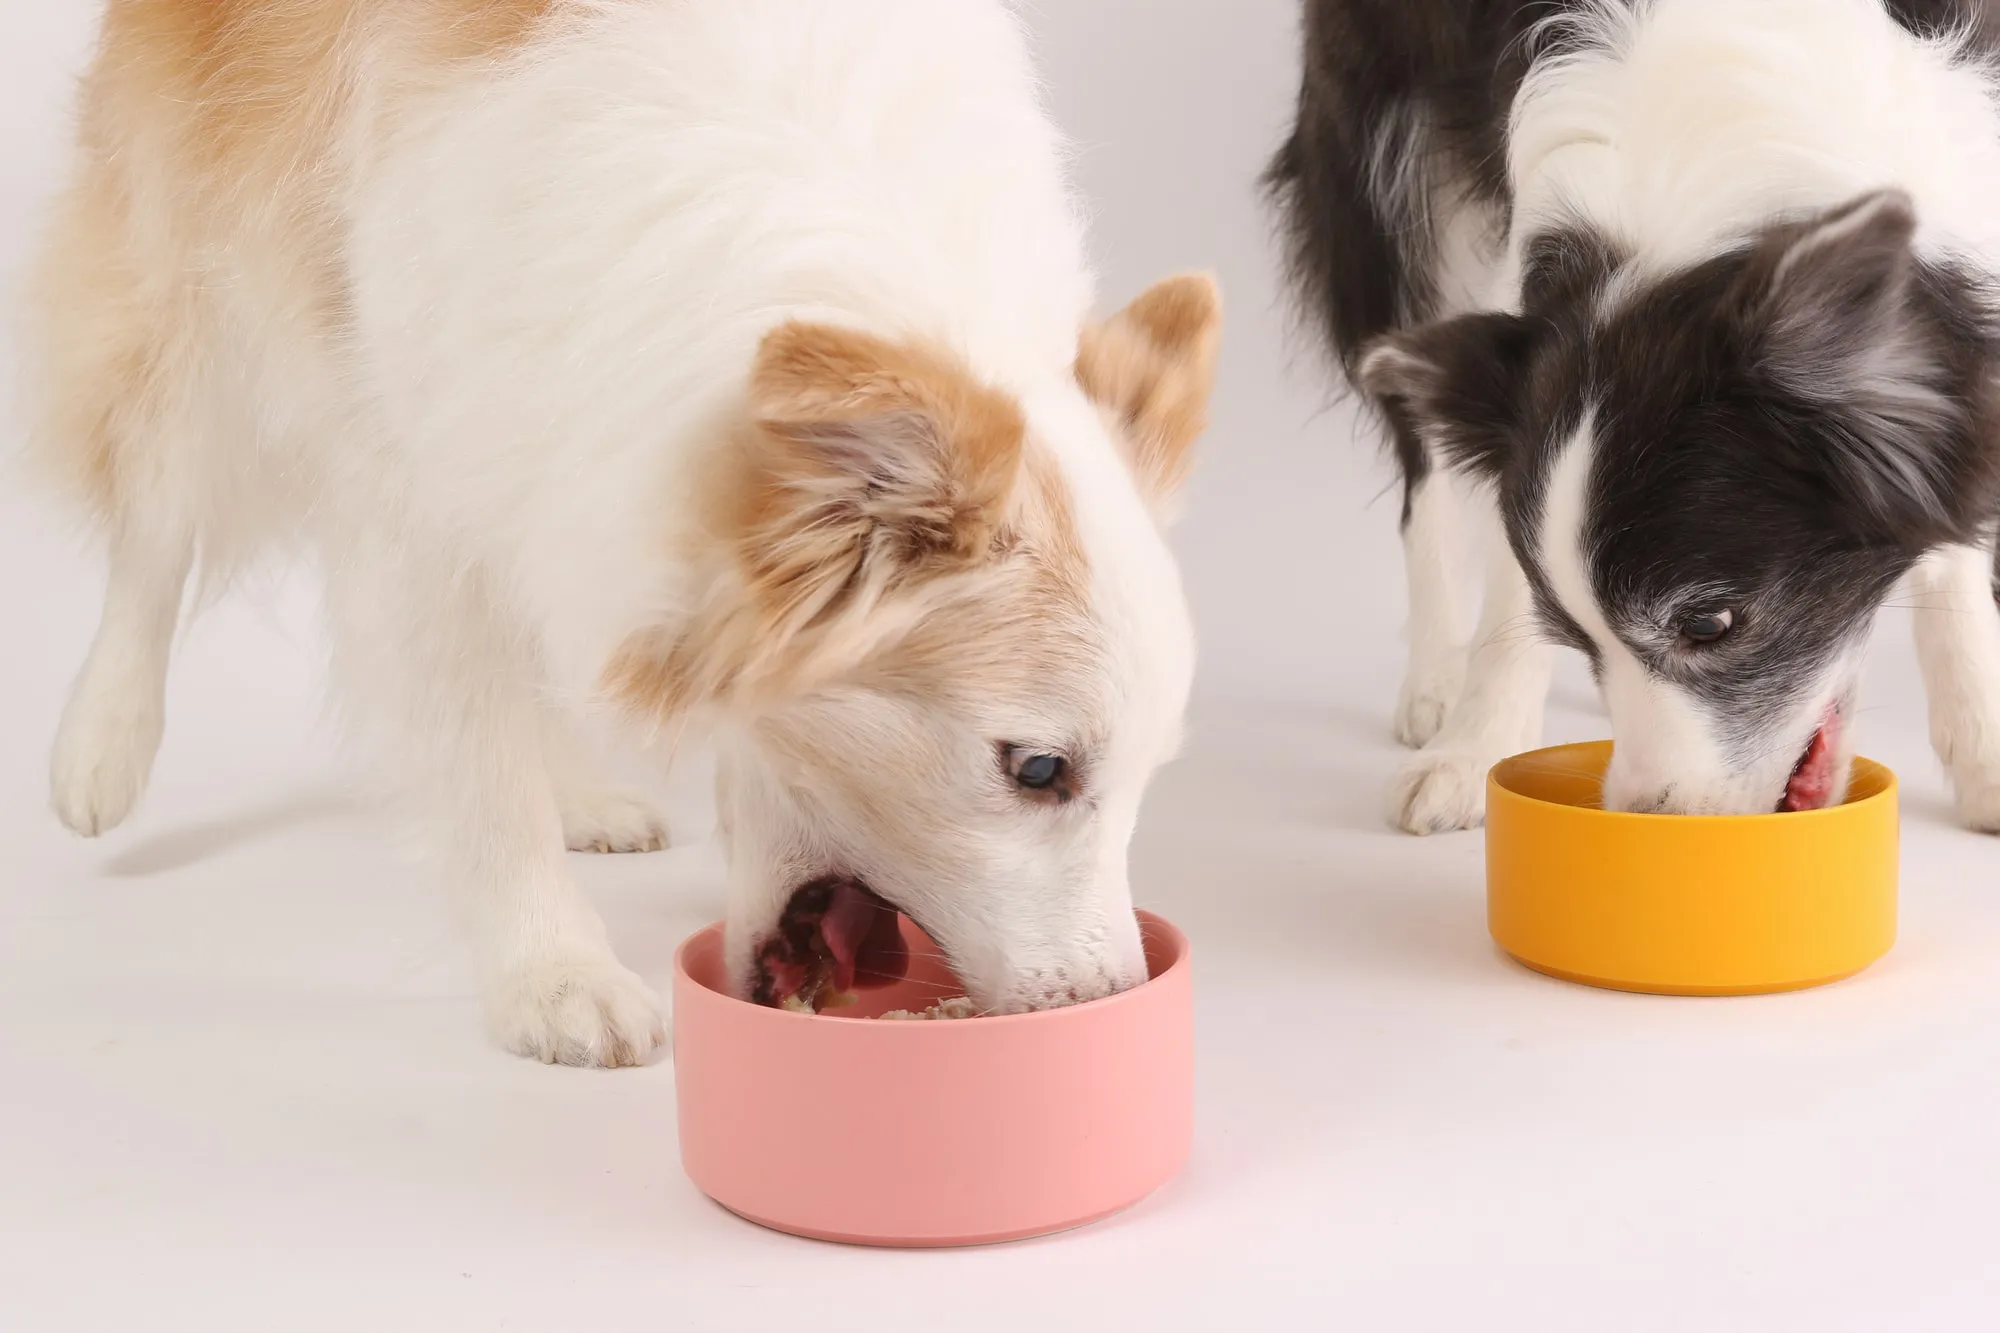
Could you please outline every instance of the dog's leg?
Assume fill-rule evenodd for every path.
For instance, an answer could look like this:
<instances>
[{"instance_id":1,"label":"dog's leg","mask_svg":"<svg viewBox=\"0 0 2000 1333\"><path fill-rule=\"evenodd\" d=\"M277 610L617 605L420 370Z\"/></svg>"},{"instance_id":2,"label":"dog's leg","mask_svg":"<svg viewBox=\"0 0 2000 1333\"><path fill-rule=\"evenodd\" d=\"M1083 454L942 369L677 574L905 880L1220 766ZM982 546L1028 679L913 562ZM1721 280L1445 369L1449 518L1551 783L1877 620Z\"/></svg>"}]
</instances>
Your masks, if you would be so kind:
<instances>
[{"instance_id":1,"label":"dog's leg","mask_svg":"<svg viewBox=\"0 0 2000 1333\"><path fill-rule=\"evenodd\" d=\"M1993 555L1985 548L1956 545L1933 553L1920 563L1914 575L1916 645L1925 680L1933 745L1951 776L1961 820L1977 830L2000 833L2000 609L1995 606Z\"/></svg>"},{"instance_id":2,"label":"dog's leg","mask_svg":"<svg viewBox=\"0 0 2000 1333\"><path fill-rule=\"evenodd\" d=\"M1501 533L1497 513L1487 514L1491 536L1485 602L1468 660L1465 687L1437 736L1405 764L1391 786L1391 816L1407 832L1426 834L1473 827L1483 822L1486 776L1494 763L1539 742L1550 674L1549 650L1538 635L1529 583Z\"/></svg>"},{"instance_id":3,"label":"dog's leg","mask_svg":"<svg viewBox=\"0 0 2000 1333\"><path fill-rule=\"evenodd\" d=\"M441 554L405 551L373 534L348 543L329 583L343 673L384 723L428 811L442 867L471 928L492 1034L508 1050L556 1064L602 1065L638 1064L665 1041L658 1000L648 986L615 959L600 918L583 897L567 865L564 828L546 751L547 727L536 665L483 586L477 571L461 573Z\"/></svg>"},{"instance_id":4,"label":"dog's leg","mask_svg":"<svg viewBox=\"0 0 2000 1333\"><path fill-rule=\"evenodd\" d=\"M161 531L128 520L114 533L106 592L97 634L61 718L51 762L51 802L60 820L75 832L88 837L108 831L124 820L144 790L164 729L164 693L170 653L194 548L193 534L178 525L164 524Z\"/></svg>"},{"instance_id":5,"label":"dog's leg","mask_svg":"<svg viewBox=\"0 0 2000 1333\"><path fill-rule=\"evenodd\" d=\"M576 720L553 709L544 709L546 754L568 849L602 853L652 852L664 849L670 841L665 823L643 796L607 780Z\"/></svg>"},{"instance_id":6,"label":"dog's leg","mask_svg":"<svg viewBox=\"0 0 2000 1333\"><path fill-rule=\"evenodd\" d=\"M1440 732L1464 682L1465 648L1460 639L1459 568L1462 514L1450 477L1433 466L1419 479L1406 482L1406 500L1402 531L1405 556L1409 622L1409 660L1394 720L1396 739L1413 749L1426 745Z\"/></svg>"}]
</instances>

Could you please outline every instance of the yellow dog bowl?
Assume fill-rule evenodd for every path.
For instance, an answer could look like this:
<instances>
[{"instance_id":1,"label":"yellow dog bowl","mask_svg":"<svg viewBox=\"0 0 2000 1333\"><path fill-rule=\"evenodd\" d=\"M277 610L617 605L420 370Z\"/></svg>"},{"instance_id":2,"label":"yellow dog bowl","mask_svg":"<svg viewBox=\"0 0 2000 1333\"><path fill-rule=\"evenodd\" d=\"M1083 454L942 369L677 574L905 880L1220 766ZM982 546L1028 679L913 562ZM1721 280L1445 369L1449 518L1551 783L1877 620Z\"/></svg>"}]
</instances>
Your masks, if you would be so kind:
<instances>
[{"instance_id":1,"label":"yellow dog bowl","mask_svg":"<svg viewBox=\"0 0 2000 1333\"><path fill-rule=\"evenodd\" d=\"M1676 995L1734 995L1802 989L1852 976L1883 956L1894 943L1897 920L1898 817L1895 776L1883 765L1857 758L1846 803L1823 810L1746 816L1684 816L1606 812L1599 800L1612 743L1596 742L1538 750L1502 761L1488 777L1488 923L1499 947L1530 968L1568 980L1614 989Z\"/></svg>"}]
</instances>

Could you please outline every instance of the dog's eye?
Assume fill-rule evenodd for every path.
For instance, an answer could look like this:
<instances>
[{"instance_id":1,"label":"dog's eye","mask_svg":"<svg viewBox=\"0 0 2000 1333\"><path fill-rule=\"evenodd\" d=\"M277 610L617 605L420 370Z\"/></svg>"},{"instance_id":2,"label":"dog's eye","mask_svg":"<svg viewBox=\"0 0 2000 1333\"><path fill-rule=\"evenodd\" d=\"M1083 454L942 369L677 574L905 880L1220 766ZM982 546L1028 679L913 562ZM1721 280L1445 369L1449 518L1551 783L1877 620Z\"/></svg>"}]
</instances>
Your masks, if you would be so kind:
<instances>
[{"instance_id":1,"label":"dog's eye","mask_svg":"<svg viewBox=\"0 0 2000 1333\"><path fill-rule=\"evenodd\" d=\"M1062 776L1066 765L1061 757L1050 754L1041 753L1025 755L1017 760L1014 769L1014 779L1020 786L1033 790L1045 790L1054 787Z\"/></svg>"},{"instance_id":2,"label":"dog's eye","mask_svg":"<svg viewBox=\"0 0 2000 1333\"><path fill-rule=\"evenodd\" d=\"M1718 641L1730 632L1734 623L1733 611L1725 610L1691 616L1683 620L1679 627L1680 634L1686 640L1695 644L1709 644Z\"/></svg>"},{"instance_id":3,"label":"dog's eye","mask_svg":"<svg viewBox=\"0 0 2000 1333\"><path fill-rule=\"evenodd\" d=\"M1063 756L1045 751L1017 746L1008 746L1003 748L1003 759L1006 770L1013 782L1024 792L1038 797L1066 801L1072 794L1070 765Z\"/></svg>"}]
</instances>

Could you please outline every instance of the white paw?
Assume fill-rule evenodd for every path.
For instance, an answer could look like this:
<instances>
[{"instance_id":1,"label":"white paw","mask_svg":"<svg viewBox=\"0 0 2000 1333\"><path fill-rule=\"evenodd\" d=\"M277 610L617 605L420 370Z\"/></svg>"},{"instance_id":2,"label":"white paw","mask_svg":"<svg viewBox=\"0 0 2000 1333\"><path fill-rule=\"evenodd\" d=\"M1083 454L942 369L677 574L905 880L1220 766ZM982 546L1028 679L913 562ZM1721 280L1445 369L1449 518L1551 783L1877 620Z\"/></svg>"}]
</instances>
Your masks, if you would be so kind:
<instances>
[{"instance_id":1,"label":"white paw","mask_svg":"<svg viewBox=\"0 0 2000 1333\"><path fill-rule=\"evenodd\" d=\"M563 797L561 811L566 843L570 850L604 853L650 852L664 849L669 844L666 826L650 805L635 795L615 788L603 788Z\"/></svg>"},{"instance_id":2,"label":"white paw","mask_svg":"<svg viewBox=\"0 0 2000 1333\"><path fill-rule=\"evenodd\" d=\"M1952 780L1959 817L1966 826L1977 832L2000 834L2000 764L1978 767L1961 763L1953 766Z\"/></svg>"},{"instance_id":3,"label":"white paw","mask_svg":"<svg viewBox=\"0 0 2000 1333\"><path fill-rule=\"evenodd\" d=\"M1447 669L1413 670L1405 677L1394 717L1394 735L1400 743L1412 749L1419 749L1428 744L1440 731L1462 688L1462 664L1455 663Z\"/></svg>"},{"instance_id":4,"label":"white paw","mask_svg":"<svg viewBox=\"0 0 2000 1333\"><path fill-rule=\"evenodd\" d=\"M117 826L128 815L144 791L164 728L163 704L153 689L113 681L97 682L87 678L80 681L63 714L51 760L51 805L64 825L84 837L94 837Z\"/></svg>"},{"instance_id":5,"label":"white paw","mask_svg":"<svg viewBox=\"0 0 2000 1333\"><path fill-rule=\"evenodd\" d=\"M1960 821L1975 831L2000 834L2000 731L1984 720L2000 714L2000 710L1989 706L1984 698L1970 699L1949 695L1932 699L1931 736L1934 749L1949 775Z\"/></svg>"},{"instance_id":6,"label":"white paw","mask_svg":"<svg viewBox=\"0 0 2000 1333\"><path fill-rule=\"evenodd\" d=\"M548 1063L588 1067L612 1067L642 1064L667 1041L658 997L643 981L607 954L546 963L520 969L497 980L488 993L489 1024L497 1041L507 1050Z\"/></svg>"},{"instance_id":7,"label":"white paw","mask_svg":"<svg viewBox=\"0 0 2000 1333\"><path fill-rule=\"evenodd\" d=\"M1496 759L1480 754L1449 750L1425 750L1408 759L1391 784L1389 817L1404 831L1420 835L1474 828L1483 823L1487 776Z\"/></svg>"}]
</instances>

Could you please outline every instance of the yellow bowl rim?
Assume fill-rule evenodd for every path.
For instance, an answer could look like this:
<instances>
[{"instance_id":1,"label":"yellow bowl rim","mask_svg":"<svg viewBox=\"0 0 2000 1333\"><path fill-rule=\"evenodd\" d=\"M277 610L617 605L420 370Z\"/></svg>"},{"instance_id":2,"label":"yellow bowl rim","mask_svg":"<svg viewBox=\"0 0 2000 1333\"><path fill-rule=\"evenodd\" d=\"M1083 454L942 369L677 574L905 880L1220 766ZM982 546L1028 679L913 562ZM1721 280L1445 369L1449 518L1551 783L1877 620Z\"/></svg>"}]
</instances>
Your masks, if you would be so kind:
<instances>
[{"instance_id":1,"label":"yellow bowl rim","mask_svg":"<svg viewBox=\"0 0 2000 1333\"><path fill-rule=\"evenodd\" d=\"M1900 784L1896 774L1887 764L1857 754L1853 759L1855 770L1866 768L1880 774L1884 781L1880 790L1870 795L1814 810L1736 815L1690 815L1644 812L1611 811L1530 796L1507 785L1500 776L1502 770L1522 760L1561 751L1611 745L1611 741L1602 739L1547 746L1509 756L1493 766L1486 777L1490 796L1496 792L1527 805L1571 812L1577 816L1617 821L1662 821L1679 824L1747 823L1758 821L1783 821L1788 825L1811 820L1854 816L1883 800L1895 802Z\"/></svg>"}]
</instances>

